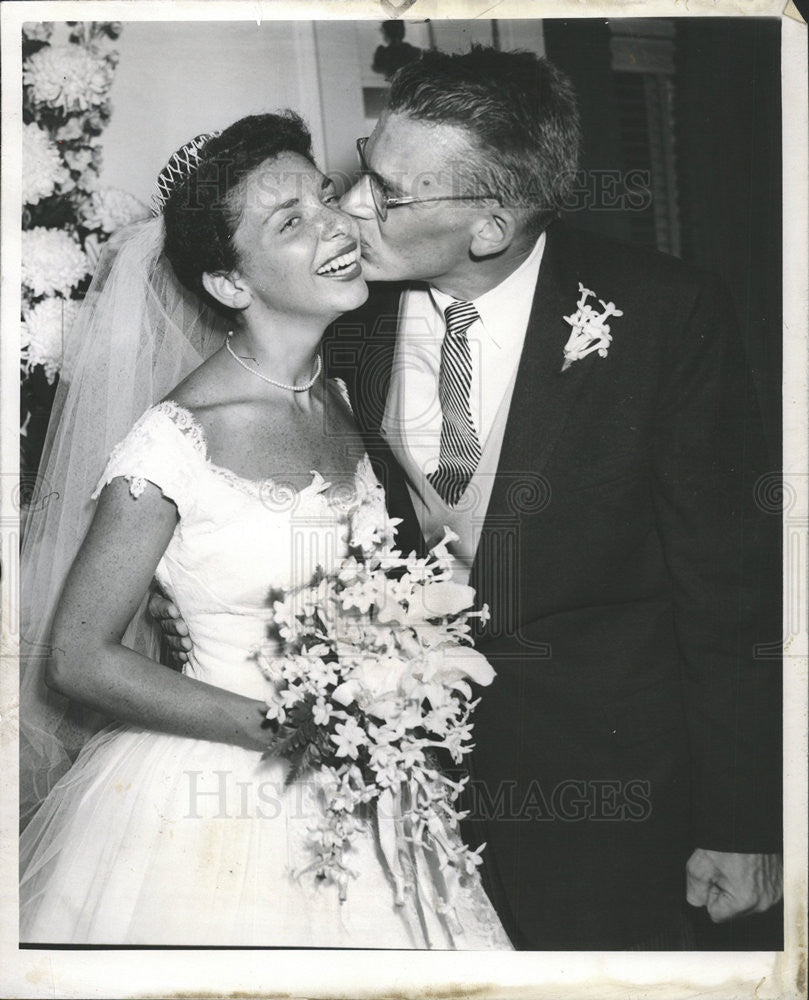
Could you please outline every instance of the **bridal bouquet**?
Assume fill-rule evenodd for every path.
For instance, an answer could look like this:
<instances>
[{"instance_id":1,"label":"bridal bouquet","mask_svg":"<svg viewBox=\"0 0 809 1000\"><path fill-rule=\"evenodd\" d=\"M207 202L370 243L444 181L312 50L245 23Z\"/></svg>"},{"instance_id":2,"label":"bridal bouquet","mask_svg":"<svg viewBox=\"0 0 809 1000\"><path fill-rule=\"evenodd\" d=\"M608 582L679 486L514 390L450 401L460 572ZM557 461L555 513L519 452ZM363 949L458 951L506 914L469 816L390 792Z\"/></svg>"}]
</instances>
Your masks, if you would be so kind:
<instances>
[{"instance_id":1,"label":"bridal bouquet","mask_svg":"<svg viewBox=\"0 0 809 1000\"><path fill-rule=\"evenodd\" d=\"M431 756L437 748L447 752L456 764L472 749L470 716L476 704L468 680L488 686L495 676L487 660L471 647L470 618L488 619L488 608L473 612L474 589L453 582L447 544L457 537L450 530L425 558L403 555L394 548L396 519L388 519L383 525L354 523L349 555L336 570L274 603L274 639L259 651L258 662L275 689L266 714L273 732L266 754L290 760L289 780L316 770L327 802L323 817L311 830L312 862L303 869L337 885L342 901L348 893L351 841L361 827L358 807L372 802L381 846L393 878L397 904L426 867L445 888L438 909L448 913L454 884L481 863L480 851L467 850L456 830L464 815L454 806L467 778L455 781L440 772Z\"/></svg>"}]
</instances>

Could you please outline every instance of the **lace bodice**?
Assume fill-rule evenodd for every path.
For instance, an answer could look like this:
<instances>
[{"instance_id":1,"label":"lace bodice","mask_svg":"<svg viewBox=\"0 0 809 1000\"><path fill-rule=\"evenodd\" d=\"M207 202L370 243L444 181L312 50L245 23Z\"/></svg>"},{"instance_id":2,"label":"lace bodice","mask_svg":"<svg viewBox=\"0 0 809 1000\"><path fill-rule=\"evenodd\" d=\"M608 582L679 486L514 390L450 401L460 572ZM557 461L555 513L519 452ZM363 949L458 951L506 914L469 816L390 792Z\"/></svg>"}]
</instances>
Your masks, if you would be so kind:
<instances>
[{"instance_id":1,"label":"lace bodice","mask_svg":"<svg viewBox=\"0 0 809 1000\"><path fill-rule=\"evenodd\" d=\"M253 697L265 697L266 685L249 653L265 638L272 600L309 583L317 568L332 569L347 553L349 539L359 520L380 523L385 517L384 494L365 455L357 465L353 490L335 489L316 469L308 486L296 491L273 479L249 480L210 461L203 429L187 409L167 400L149 409L113 452L94 495L117 476L127 479L132 496L139 497L150 481L177 505L179 521L154 576L175 603L188 626L194 649L187 673Z\"/></svg>"}]
</instances>

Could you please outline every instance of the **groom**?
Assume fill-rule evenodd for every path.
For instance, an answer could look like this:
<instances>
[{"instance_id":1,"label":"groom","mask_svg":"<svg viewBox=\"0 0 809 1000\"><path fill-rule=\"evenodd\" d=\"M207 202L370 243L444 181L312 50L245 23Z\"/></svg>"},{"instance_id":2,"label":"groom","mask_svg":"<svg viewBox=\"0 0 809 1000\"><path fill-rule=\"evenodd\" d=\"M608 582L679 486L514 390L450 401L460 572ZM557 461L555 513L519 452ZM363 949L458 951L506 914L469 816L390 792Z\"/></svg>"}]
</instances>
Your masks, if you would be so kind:
<instances>
[{"instance_id":1,"label":"groom","mask_svg":"<svg viewBox=\"0 0 809 1000\"><path fill-rule=\"evenodd\" d=\"M494 616L476 640L499 674L477 707L467 836L484 841L486 887L517 947L528 949L669 949L693 946L683 903L706 906L714 921L763 910L780 899L780 666L754 651L780 634L779 522L756 507L754 485L766 468L758 411L727 296L717 280L668 257L576 232L553 220L576 170L579 134L574 96L562 75L530 54L478 49L462 56L429 53L394 77L387 109L369 138L357 144L364 176L344 197L343 208L359 220L365 276L374 283L367 305L336 323L325 349L330 372L346 379L370 456L386 486L391 514L402 517L401 546L424 548L447 524L455 530L459 576L468 578Z\"/></svg>"}]
</instances>

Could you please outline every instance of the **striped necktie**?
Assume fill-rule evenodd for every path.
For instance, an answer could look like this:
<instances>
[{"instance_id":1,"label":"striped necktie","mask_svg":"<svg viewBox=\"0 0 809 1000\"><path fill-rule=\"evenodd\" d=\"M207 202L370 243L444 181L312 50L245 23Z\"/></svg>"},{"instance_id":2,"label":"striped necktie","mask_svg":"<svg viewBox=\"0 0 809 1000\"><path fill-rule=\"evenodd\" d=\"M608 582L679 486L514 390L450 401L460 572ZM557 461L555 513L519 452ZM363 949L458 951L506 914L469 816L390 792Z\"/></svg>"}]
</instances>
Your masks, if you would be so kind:
<instances>
[{"instance_id":1,"label":"striped necktie","mask_svg":"<svg viewBox=\"0 0 809 1000\"><path fill-rule=\"evenodd\" d=\"M440 444L439 468L428 476L428 480L448 505L453 508L462 496L481 458L481 448L470 410L469 401L472 371L471 354L466 331L479 317L475 307L469 302L455 301L445 309L446 331L442 345L439 381L439 398L443 415Z\"/></svg>"}]
</instances>

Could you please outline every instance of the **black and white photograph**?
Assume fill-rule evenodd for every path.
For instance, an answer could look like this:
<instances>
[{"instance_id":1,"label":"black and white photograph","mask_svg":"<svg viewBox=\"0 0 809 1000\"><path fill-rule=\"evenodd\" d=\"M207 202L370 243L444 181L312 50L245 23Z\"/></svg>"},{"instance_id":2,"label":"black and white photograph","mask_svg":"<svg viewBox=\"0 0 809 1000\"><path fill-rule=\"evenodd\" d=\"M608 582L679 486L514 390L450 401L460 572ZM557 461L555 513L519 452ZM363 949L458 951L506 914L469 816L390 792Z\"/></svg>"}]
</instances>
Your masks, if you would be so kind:
<instances>
[{"instance_id":1,"label":"black and white photograph","mask_svg":"<svg viewBox=\"0 0 809 1000\"><path fill-rule=\"evenodd\" d=\"M100 3L3 3L2 483L3 763L11 776L2 810L4 995L18 997L273 995L320 997L512 997L645 995L799 997L806 942L806 23L763 3L747 18L718 3L707 17L676 9L633 18L569 5L395 3L369 0L353 5Z\"/></svg>"}]
</instances>

